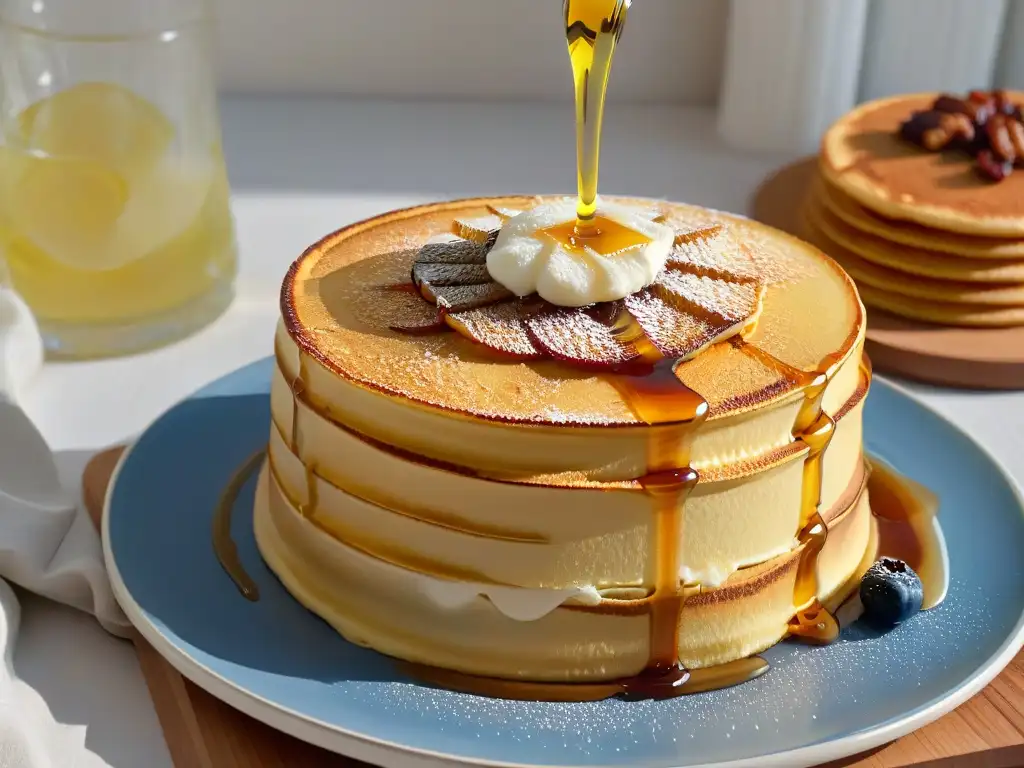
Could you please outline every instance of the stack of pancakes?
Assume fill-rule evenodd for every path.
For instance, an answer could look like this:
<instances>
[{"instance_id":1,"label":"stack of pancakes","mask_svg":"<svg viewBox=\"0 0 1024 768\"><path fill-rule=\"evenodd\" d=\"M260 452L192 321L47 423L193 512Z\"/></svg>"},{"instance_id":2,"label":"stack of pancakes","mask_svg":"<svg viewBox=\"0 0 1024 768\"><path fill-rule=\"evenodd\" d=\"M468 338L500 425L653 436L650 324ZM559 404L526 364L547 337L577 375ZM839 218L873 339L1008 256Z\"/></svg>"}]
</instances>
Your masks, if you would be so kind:
<instances>
[{"instance_id":1,"label":"stack of pancakes","mask_svg":"<svg viewBox=\"0 0 1024 768\"><path fill-rule=\"evenodd\" d=\"M862 105L835 124L823 139L818 176L803 208L805 236L835 258L856 281L865 305L914 320L953 326L1024 326L1024 168L997 182L980 174L970 154L959 151L930 152L899 137L900 126L915 112L929 110L939 94L894 97ZM1024 102L1024 94L1008 94L1015 104Z\"/></svg>"},{"instance_id":2,"label":"stack of pancakes","mask_svg":"<svg viewBox=\"0 0 1024 768\"><path fill-rule=\"evenodd\" d=\"M684 237L672 257L677 282L703 286L679 298L667 320L648 326L651 313L635 312L655 340L697 314L709 323L723 323L728 299L757 274L756 321L722 341L696 347L675 368L673 398L700 396L707 408L705 421L647 423L634 410L636 379L610 369L567 362L592 348L578 342L596 325L594 308L564 309L571 332L560 335L533 328L520 339L539 348L515 349L501 340L514 339L515 302L463 305L473 286L452 286L442 267L478 266L495 240L477 222L491 210L526 208L531 199L507 198L435 204L388 214L340 231L311 248L292 266L283 287L271 400L273 418L267 462L255 504L255 533L262 556L294 596L352 640L408 661L484 676L537 681L614 681L650 669L664 637L677 644L670 654L692 670L727 663L766 649L791 631L790 619L811 600L832 609L848 595L875 554L875 527L868 502L860 420L871 373L863 359L864 313L851 280L815 248L761 224L685 205L663 204L663 220L678 233L718 232L699 244ZM662 467L665 452L683 453L697 482L690 493L668 497L643 480ZM431 297L447 297L449 332L437 329L435 302L420 295L427 286ZM827 540L805 536L810 513L820 517ZM616 201L642 210L645 201Z\"/></svg>"}]
</instances>

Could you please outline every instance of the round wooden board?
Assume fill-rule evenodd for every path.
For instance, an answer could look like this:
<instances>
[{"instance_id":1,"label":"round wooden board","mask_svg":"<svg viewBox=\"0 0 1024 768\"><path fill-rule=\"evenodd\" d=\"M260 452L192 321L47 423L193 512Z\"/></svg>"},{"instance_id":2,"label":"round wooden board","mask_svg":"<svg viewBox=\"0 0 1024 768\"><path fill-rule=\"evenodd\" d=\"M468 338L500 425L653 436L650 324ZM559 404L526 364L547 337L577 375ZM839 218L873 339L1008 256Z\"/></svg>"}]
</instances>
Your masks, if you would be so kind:
<instances>
[{"instance_id":1,"label":"round wooden board","mask_svg":"<svg viewBox=\"0 0 1024 768\"><path fill-rule=\"evenodd\" d=\"M940 326L901 318L877 309L868 308L867 350L876 369L930 383L955 387L989 389L1024 389L1024 327L983 329ZM754 218L800 237L805 235L800 211L804 198L817 173L817 158L809 157L778 170L761 185L753 197L751 207Z\"/></svg>"}]
</instances>

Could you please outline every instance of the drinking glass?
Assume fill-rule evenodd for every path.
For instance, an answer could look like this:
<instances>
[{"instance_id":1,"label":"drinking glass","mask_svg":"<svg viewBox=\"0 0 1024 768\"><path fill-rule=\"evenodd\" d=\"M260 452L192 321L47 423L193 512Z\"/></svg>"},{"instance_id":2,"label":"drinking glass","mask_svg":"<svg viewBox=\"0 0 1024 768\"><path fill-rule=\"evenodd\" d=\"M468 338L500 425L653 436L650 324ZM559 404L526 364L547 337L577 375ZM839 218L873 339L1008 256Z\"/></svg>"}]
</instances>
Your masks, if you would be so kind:
<instances>
[{"instance_id":1,"label":"drinking glass","mask_svg":"<svg viewBox=\"0 0 1024 768\"><path fill-rule=\"evenodd\" d=\"M89 357L122 354L158 346L182 337L212 321L231 303L236 265L236 249L222 149L211 52L214 29L209 0L0 0L0 257L13 284L37 317L49 354L62 357Z\"/></svg>"}]
</instances>

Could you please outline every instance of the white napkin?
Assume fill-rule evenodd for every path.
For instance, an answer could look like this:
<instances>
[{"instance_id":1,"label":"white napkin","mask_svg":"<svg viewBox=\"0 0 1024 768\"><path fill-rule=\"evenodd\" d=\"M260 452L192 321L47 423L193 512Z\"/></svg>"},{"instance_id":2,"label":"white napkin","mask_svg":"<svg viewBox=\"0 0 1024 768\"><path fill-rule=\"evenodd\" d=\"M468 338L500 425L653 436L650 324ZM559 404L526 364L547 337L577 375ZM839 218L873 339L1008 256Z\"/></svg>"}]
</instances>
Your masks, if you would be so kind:
<instances>
[{"instance_id":1,"label":"white napkin","mask_svg":"<svg viewBox=\"0 0 1024 768\"><path fill-rule=\"evenodd\" d=\"M29 309L7 284L5 265L0 261L0 393L15 399L29 384L41 367L43 360L43 346L37 325Z\"/></svg>"},{"instance_id":2,"label":"white napkin","mask_svg":"<svg viewBox=\"0 0 1024 768\"><path fill-rule=\"evenodd\" d=\"M42 362L42 344L30 313L10 289L0 284L0 660L0 768L92 768L106 763L85 748L85 727L57 724L39 694L15 676L12 662L20 615L17 598L5 580L46 597L93 614L108 631L126 636L131 626L115 601L104 569L101 543L81 503L80 484L82 466L64 467L59 471L48 445L15 400L30 385Z\"/></svg>"}]
</instances>

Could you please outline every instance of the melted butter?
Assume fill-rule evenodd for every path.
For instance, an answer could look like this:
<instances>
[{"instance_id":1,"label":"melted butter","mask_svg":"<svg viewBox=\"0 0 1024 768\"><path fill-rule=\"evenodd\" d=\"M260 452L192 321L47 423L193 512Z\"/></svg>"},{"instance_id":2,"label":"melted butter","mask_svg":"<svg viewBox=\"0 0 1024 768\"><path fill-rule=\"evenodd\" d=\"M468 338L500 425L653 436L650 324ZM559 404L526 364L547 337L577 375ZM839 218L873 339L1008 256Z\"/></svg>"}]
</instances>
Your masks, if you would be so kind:
<instances>
[{"instance_id":1,"label":"melted butter","mask_svg":"<svg viewBox=\"0 0 1024 768\"><path fill-rule=\"evenodd\" d=\"M566 222L538 231L542 235L550 238L568 252L580 255L586 255L591 252L601 255L611 255L635 248L647 245L651 242L650 238L618 222L603 216L594 216L586 230L578 229L578 222Z\"/></svg>"},{"instance_id":2,"label":"melted butter","mask_svg":"<svg viewBox=\"0 0 1024 768\"><path fill-rule=\"evenodd\" d=\"M232 514L242 488L259 467L267 453L261 449L246 461L234 474L221 494L214 513L212 527L212 542L215 553L223 569L235 584L241 594L250 601L256 601L260 598L257 585L245 570L241 562L236 545L231 535L231 526Z\"/></svg>"}]
</instances>

